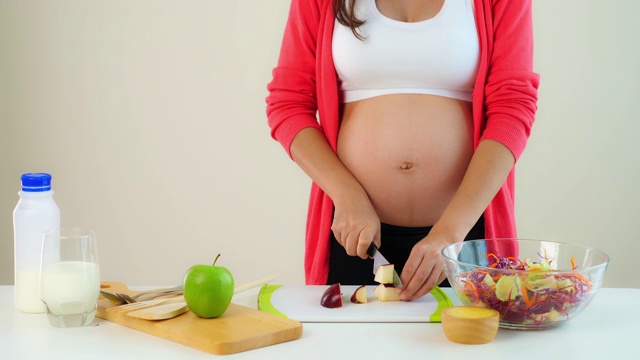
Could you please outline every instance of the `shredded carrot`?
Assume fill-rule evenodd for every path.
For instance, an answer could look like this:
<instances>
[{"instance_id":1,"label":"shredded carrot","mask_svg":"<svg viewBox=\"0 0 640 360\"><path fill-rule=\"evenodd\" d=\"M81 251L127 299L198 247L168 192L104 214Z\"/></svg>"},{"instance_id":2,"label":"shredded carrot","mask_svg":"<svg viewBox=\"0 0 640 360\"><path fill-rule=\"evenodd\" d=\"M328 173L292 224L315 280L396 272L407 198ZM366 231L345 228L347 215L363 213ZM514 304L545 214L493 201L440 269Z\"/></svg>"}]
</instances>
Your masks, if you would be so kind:
<instances>
[{"instance_id":1,"label":"shredded carrot","mask_svg":"<svg viewBox=\"0 0 640 360\"><path fill-rule=\"evenodd\" d=\"M500 258L496 255L494 253L490 253L485 255L487 258L492 257L493 257L495 261L493 261L495 262L491 265L496 264L500 262Z\"/></svg>"},{"instance_id":2,"label":"shredded carrot","mask_svg":"<svg viewBox=\"0 0 640 360\"><path fill-rule=\"evenodd\" d=\"M575 273L571 275L581 280L587 285L588 289L591 289L591 281L585 278L585 277L578 273Z\"/></svg>"},{"instance_id":3,"label":"shredded carrot","mask_svg":"<svg viewBox=\"0 0 640 360\"><path fill-rule=\"evenodd\" d=\"M521 289L525 303L529 308L533 307L534 306L536 302L537 294L534 294L534 297L530 300L528 296L527 289L524 287L526 286L521 286Z\"/></svg>"},{"instance_id":4,"label":"shredded carrot","mask_svg":"<svg viewBox=\"0 0 640 360\"><path fill-rule=\"evenodd\" d=\"M520 276L517 277L524 283L527 288L532 288L531 284L524 278L526 277Z\"/></svg>"},{"instance_id":5,"label":"shredded carrot","mask_svg":"<svg viewBox=\"0 0 640 360\"><path fill-rule=\"evenodd\" d=\"M528 293L527 295L527 290L523 284L520 288L524 300L526 305L530 307L529 302Z\"/></svg>"},{"instance_id":6,"label":"shredded carrot","mask_svg":"<svg viewBox=\"0 0 640 360\"><path fill-rule=\"evenodd\" d=\"M546 275L546 270L535 267L531 269L529 261L513 260L493 254L484 255L492 263L489 267L498 269L480 269L469 272L455 285L470 302L483 304L483 305L497 310L503 314L508 311L523 315L526 321L552 322L554 319L547 318L541 319L540 312L551 311L547 309L554 309L561 314L568 317L570 312L577 308L582 300L588 299L593 286L592 281L588 276L575 271L577 268L574 257L570 258L573 270L569 272L561 272L557 275L552 272ZM507 299L497 298L496 293L497 282L504 276L515 278L517 286L510 289ZM544 284L540 283L540 287L534 290L541 278L545 279ZM487 276L491 276L494 282L485 281ZM534 273L534 277L529 279L527 274ZM544 260L548 260L544 252ZM550 287L556 291L548 291ZM567 285L560 286L560 282Z\"/></svg>"},{"instance_id":7,"label":"shredded carrot","mask_svg":"<svg viewBox=\"0 0 640 360\"><path fill-rule=\"evenodd\" d=\"M478 292L476 286L471 281L467 281L465 284L465 288L472 292L474 296L474 300L478 298ZM470 286L467 286L468 285Z\"/></svg>"}]
</instances>

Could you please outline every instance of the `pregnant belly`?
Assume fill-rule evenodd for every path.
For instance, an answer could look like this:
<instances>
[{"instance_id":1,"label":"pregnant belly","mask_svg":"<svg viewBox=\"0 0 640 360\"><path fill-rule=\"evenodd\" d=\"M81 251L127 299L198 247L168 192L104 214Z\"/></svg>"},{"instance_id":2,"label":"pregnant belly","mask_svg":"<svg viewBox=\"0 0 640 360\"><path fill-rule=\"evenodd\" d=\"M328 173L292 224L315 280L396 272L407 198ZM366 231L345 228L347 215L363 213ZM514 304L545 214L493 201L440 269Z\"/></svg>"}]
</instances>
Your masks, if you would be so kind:
<instances>
[{"instance_id":1,"label":"pregnant belly","mask_svg":"<svg viewBox=\"0 0 640 360\"><path fill-rule=\"evenodd\" d=\"M344 104L342 119L338 140L338 156L364 187L382 222L402 226L431 226L438 220L459 186L472 156L472 123L470 103L438 96L411 94L394 94L367 99L357 102Z\"/></svg>"}]
</instances>

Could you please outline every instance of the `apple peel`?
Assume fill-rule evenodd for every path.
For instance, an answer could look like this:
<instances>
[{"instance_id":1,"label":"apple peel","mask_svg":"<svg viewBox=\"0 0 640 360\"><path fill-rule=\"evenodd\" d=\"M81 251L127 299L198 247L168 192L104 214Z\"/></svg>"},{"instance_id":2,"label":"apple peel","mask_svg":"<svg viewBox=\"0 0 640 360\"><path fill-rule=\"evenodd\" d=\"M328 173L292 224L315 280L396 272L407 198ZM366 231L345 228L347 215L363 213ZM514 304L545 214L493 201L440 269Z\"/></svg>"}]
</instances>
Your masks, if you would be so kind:
<instances>
[{"instance_id":1,"label":"apple peel","mask_svg":"<svg viewBox=\"0 0 640 360\"><path fill-rule=\"evenodd\" d=\"M367 298L367 290L365 285L362 285L355 289L355 290L350 299L351 303L362 304L366 304L368 299Z\"/></svg>"},{"instance_id":2,"label":"apple peel","mask_svg":"<svg viewBox=\"0 0 640 360\"><path fill-rule=\"evenodd\" d=\"M220 317L228 308L231 302L234 292L234 280L230 271L226 268L221 266L217 266L216 263L221 254L218 254L212 265L204 265L200 264L190 267L186 273L183 280L183 292L185 301L188 307L193 313L199 317L208 319Z\"/></svg>"},{"instance_id":3,"label":"apple peel","mask_svg":"<svg viewBox=\"0 0 640 360\"><path fill-rule=\"evenodd\" d=\"M320 303L322 307L329 308L338 308L342 307L342 295L339 283L334 283L327 288L322 295Z\"/></svg>"}]
</instances>

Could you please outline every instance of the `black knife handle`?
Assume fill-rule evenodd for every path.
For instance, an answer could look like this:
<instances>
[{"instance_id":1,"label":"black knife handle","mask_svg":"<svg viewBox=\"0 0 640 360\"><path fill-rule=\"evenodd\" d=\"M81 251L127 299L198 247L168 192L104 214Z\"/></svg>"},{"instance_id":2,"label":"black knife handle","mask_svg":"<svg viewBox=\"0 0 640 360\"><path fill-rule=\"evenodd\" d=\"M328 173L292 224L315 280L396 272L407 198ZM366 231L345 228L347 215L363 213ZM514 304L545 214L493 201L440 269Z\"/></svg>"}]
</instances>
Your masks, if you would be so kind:
<instances>
[{"instance_id":1,"label":"black knife handle","mask_svg":"<svg viewBox=\"0 0 640 360\"><path fill-rule=\"evenodd\" d=\"M376 245L372 242L369 247L367 251L367 255L370 257L373 257L378 249Z\"/></svg>"}]
</instances>

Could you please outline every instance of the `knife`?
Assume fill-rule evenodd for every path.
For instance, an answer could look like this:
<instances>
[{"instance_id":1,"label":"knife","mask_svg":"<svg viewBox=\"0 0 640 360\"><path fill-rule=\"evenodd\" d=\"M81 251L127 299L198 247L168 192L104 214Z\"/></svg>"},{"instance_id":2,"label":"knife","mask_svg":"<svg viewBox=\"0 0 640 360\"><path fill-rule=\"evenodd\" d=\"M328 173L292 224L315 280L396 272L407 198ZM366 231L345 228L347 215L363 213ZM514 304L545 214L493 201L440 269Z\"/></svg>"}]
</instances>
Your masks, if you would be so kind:
<instances>
[{"instance_id":1,"label":"knife","mask_svg":"<svg viewBox=\"0 0 640 360\"><path fill-rule=\"evenodd\" d=\"M390 264L390 262L381 254L376 245L372 242L367 250L367 254L374 259L373 274L375 275L379 267L382 265ZM394 268L393 275L393 286L397 288L402 288L402 283L395 269Z\"/></svg>"}]
</instances>

